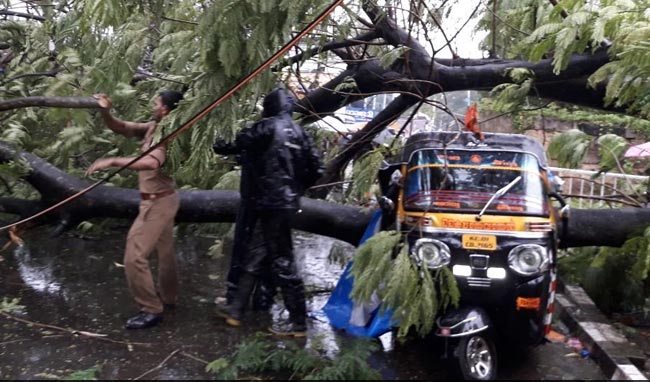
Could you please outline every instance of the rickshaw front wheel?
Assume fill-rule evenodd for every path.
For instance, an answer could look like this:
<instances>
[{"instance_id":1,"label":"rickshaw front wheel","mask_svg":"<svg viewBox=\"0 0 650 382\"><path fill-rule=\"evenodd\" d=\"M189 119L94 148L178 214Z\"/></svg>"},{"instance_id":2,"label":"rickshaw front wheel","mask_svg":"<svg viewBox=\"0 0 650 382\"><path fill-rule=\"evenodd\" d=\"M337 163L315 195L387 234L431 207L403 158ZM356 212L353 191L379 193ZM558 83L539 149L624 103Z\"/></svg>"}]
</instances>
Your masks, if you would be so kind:
<instances>
[{"instance_id":1,"label":"rickshaw front wheel","mask_svg":"<svg viewBox=\"0 0 650 382\"><path fill-rule=\"evenodd\" d=\"M494 342L488 333L483 332L466 336L461 338L456 349L455 353L459 363L460 372L464 380L492 380L496 378L497 368L497 357Z\"/></svg>"}]
</instances>

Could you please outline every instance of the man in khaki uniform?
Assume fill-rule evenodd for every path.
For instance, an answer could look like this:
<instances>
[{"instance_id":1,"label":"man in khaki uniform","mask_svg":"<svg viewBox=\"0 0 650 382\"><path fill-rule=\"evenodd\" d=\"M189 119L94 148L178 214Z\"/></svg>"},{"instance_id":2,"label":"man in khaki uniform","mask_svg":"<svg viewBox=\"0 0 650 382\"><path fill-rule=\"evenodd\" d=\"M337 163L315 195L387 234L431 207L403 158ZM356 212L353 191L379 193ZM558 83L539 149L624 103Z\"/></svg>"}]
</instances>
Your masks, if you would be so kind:
<instances>
[{"instance_id":1,"label":"man in khaki uniform","mask_svg":"<svg viewBox=\"0 0 650 382\"><path fill-rule=\"evenodd\" d=\"M178 291L178 281L173 236L174 219L179 207L179 197L175 190L175 181L163 173L162 168L166 158L166 146L161 146L128 167L138 172L138 182L142 200L139 207L139 213L128 233L124 259L126 277L131 292L140 308L140 312L126 321L126 329L141 329L156 325L161 321L164 307L171 308L175 305ZM182 94L175 91L162 91L154 101L152 121L142 123L125 121L113 117L110 112L112 101L104 94L95 95L101 107L101 115L108 128L121 135L142 139L141 151L145 151L151 147L154 133L160 120L174 109L182 98ZM110 157L96 160L87 170L86 174L112 167L122 167L132 160L132 157ZM158 257L158 273L159 295L156 291L149 265L149 256L156 249Z\"/></svg>"}]
</instances>

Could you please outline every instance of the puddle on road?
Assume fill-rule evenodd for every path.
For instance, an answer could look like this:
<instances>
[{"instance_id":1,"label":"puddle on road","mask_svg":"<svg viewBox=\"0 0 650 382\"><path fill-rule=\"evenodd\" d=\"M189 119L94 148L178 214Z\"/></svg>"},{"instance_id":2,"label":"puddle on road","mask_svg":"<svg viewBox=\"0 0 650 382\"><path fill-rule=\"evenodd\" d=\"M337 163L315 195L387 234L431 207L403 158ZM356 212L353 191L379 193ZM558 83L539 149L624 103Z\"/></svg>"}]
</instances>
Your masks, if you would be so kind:
<instances>
[{"instance_id":1,"label":"puddle on road","mask_svg":"<svg viewBox=\"0 0 650 382\"><path fill-rule=\"evenodd\" d=\"M76 371L101 366L100 379L123 379L136 378L157 365L175 350L182 349L159 370L147 375L145 379L203 379L213 377L205 371L205 363L230 354L241 341L259 331L264 331L269 322L258 322L249 315L243 328L229 328L213 314L214 298L223 294L228 258L210 258L207 254L215 239L203 236L184 237L177 240L181 289L178 308L166 316L161 326L141 331L127 331L123 329L124 321L137 311L127 289L121 264L126 230L119 229L96 240L86 240L67 234L59 238L49 238L48 228L37 228L24 235L26 246L1 253L5 260L0 263L0 298L18 298L25 308L20 317L31 321L102 334L113 340L148 343L148 347L110 343L49 329L33 327L0 317L0 379L25 379L61 377ZM322 292L335 286L344 265L327 260L333 245L348 256L352 255L354 247L332 239L299 232L295 234L296 257L306 285L318 291L309 298L308 307L310 312L320 311L330 295ZM447 379L451 376L425 341L400 346L387 333L379 341L381 350L374 353L369 361L387 379ZM523 367L518 359L505 364L499 376L504 379L555 379L560 378L603 379L592 361L561 359L556 349L541 347L531 352ZM334 355L344 341L352 340L348 335L332 330L328 323L320 319L311 319L307 345L317 340L329 355ZM272 320L287 316L280 302L272 310Z\"/></svg>"}]
</instances>

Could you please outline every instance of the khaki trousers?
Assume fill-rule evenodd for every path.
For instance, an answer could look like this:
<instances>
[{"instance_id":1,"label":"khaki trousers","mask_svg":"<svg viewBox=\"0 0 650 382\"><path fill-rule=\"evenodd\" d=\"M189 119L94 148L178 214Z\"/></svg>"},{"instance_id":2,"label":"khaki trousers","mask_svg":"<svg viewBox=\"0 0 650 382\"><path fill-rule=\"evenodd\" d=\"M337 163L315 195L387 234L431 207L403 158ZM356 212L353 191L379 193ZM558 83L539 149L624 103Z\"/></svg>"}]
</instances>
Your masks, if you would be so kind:
<instances>
[{"instance_id":1,"label":"khaki trousers","mask_svg":"<svg viewBox=\"0 0 650 382\"><path fill-rule=\"evenodd\" d=\"M178 209L180 200L178 194L175 193L158 199L141 201L138 215L130 229L127 238L124 258L125 272L130 291L142 311L149 313L162 313L164 304L175 304L178 292L178 281L173 234L174 219ZM155 248L158 258L158 272L159 296L156 292L149 264L149 257Z\"/></svg>"}]
</instances>

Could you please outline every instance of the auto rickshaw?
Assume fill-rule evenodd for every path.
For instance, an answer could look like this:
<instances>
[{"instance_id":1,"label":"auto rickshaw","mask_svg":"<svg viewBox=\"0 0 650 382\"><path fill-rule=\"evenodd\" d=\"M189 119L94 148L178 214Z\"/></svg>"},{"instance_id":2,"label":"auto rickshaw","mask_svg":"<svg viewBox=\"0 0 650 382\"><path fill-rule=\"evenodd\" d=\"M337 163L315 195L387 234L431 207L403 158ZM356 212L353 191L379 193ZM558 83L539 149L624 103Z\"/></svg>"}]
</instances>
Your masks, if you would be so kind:
<instances>
[{"instance_id":1,"label":"auto rickshaw","mask_svg":"<svg viewBox=\"0 0 650 382\"><path fill-rule=\"evenodd\" d=\"M525 135L486 133L483 141L478 141L471 133L429 132L412 135L404 146L400 163L386 168L391 170L399 166L401 181L394 210L396 228L404 234L412 257L420 264L430 269L449 267L456 279L461 295L460 306L437 318L435 335L444 338L465 379L488 380L497 377L497 360L496 343L535 345L541 343L550 328L553 309L558 246L568 215L568 208L562 197L555 192L554 176L550 175L542 144ZM559 212L552 206L551 198L558 199L561 208Z\"/></svg>"},{"instance_id":2,"label":"auto rickshaw","mask_svg":"<svg viewBox=\"0 0 650 382\"><path fill-rule=\"evenodd\" d=\"M376 213L367 229L362 242L379 230L395 229L402 232L412 258L423 268L433 270L448 266L455 277L461 295L459 307L444 311L437 319L434 334L445 343L446 355L457 367L465 380L489 380L497 378L497 344L520 346L536 345L542 342L550 327L553 310L558 245L562 240L568 217L568 206L556 191L558 178L550 173L542 145L530 137L516 134L485 133L481 142L472 133L446 132L425 132L408 137L399 159L379 171L379 182L384 196L380 199L381 213ZM378 336L393 324L389 313L372 306L362 306L349 298L352 282L348 266L324 309L333 326L357 335ZM363 327L355 322L355 311L372 312ZM558 199L560 210L552 205L552 198Z\"/></svg>"}]
</instances>

